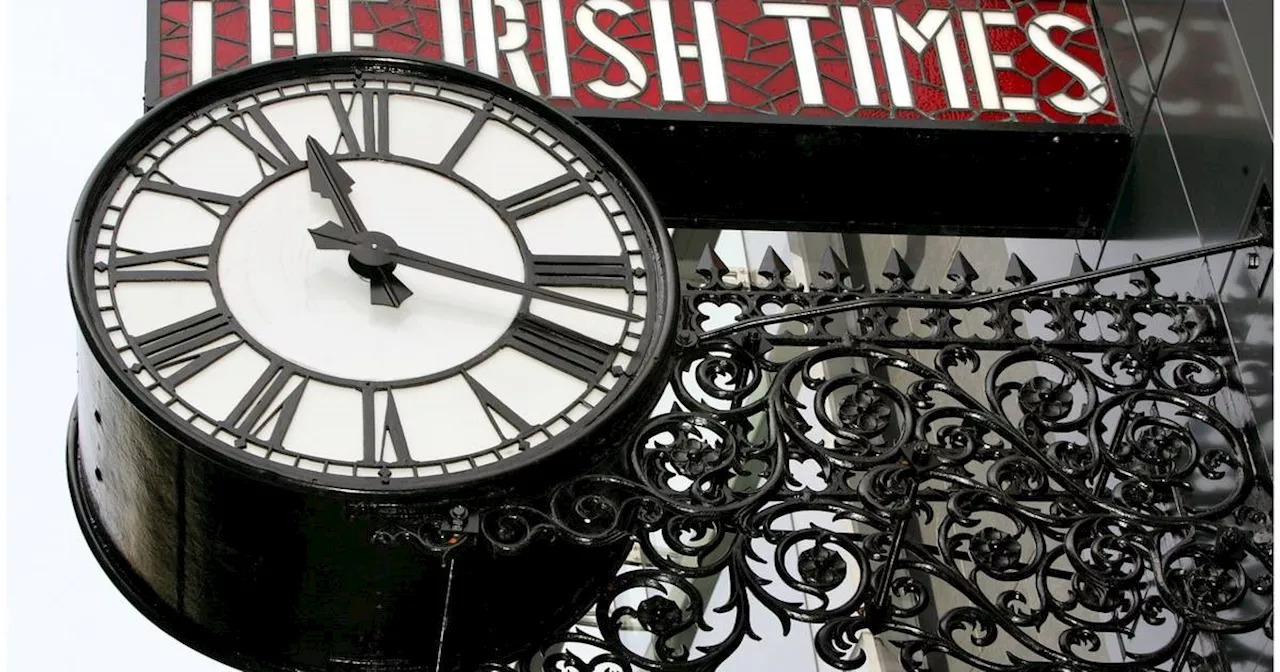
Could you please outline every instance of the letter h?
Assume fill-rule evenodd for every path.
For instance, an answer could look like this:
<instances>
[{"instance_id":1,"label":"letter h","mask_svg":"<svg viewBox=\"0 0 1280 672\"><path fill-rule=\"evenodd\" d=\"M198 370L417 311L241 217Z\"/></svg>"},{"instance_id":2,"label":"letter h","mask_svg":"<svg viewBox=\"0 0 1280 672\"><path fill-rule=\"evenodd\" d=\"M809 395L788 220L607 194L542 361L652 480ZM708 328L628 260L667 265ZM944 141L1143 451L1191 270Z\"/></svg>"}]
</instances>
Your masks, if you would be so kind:
<instances>
[{"instance_id":1,"label":"letter h","mask_svg":"<svg viewBox=\"0 0 1280 672\"><path fill-rule=\"evenodd\" d=\"M713 3L709 0L696 0L692 1L697 44L681 44L677 45L669 0L652 0L650 4L662 97L667 102L679 102L684 100L684 86L680 71L680 59L698 59L701 63L707 103L727 103L728 99Z\"/></svg>"}]
</instances>

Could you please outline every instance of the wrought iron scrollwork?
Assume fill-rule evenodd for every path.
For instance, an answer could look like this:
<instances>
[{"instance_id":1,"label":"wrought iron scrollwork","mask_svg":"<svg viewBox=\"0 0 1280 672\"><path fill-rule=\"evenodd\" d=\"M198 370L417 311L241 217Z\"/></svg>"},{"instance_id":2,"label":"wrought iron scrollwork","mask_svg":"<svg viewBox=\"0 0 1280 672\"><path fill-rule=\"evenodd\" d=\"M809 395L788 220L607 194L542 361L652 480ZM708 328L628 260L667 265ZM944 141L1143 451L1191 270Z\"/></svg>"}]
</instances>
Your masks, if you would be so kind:
<instances>
[{"instance_id":1,"label":"wrought iron scrollwork","mask_svg":"<svg viewBox=\"0 0 1280 672\"><path fill-rule=\"evenodd\" d=\"M489 668L573 672L632 670L687 672L720 669L770 632L810 629L816 656L839 670L866 669L872 654L905 670L933 670L941 657L983 671L1209 670L1232 642L1253 646L1272 637L1273 591L1270 493L1261 488L1246 434L1217 411L1216 400L1232 380L1220 319L1206 302L1160 295L1150 269L1135 270L1129 296L1100 295L1081 261L1077 286L991 304L992 338L961 337L953 326L966 317L941 307L927 313L928 337L893 332L894 304L859 310L857 320L803 314L790 329L705 330L708 307L735 306L740 321L867 296L913 299L979 295L972 266L959 255L948 273L955 287L931 292L913 287L914 274L900 258L890 258L887 291L854 287L840 258L828 250L812 289L797 288L777 255L767 255L754 279L739 283L709 250L686 298L684 333L670 387L675 406L657 410L626 446L626 472L585 475L557 487L543 506L510 505L479 512L477 534L500 552L517 552L542 534L594 545L634 538L643 561L624 570L598 599L588 621L523 660ZM1080 311L1110 311L1118 338L1085 338L1078 326ZM1017 325L1015 310L1047 310L1054 339L1032 339ZM1176 343L1145 336L1133 316L1143 313L1169 315ZM1005 279L1016 288L1036 283L1031 271L1014 256Z\"/></svg>"}]
</instances>

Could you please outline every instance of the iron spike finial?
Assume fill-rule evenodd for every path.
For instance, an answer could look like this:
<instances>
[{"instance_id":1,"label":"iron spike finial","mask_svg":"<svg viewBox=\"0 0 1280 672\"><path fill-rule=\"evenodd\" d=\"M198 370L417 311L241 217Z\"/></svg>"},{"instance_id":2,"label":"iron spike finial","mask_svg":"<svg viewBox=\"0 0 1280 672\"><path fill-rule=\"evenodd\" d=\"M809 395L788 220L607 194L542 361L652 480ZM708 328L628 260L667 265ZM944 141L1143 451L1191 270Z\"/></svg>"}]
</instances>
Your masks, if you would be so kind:
<instances>
[{"instance_id":1,"label":"iron spike finial","mask_svg":"<svg viewBox=\"0 0 1280 672\"><path fill-rule=\"evenodd\" d=\"M1136 270L1130 276L1130 283L1140 290L1144 295L1154 293L1156 287L1162 279L1151 268ZM1142 261L1141 255L1135 253L1132 257L1132 263L1138 263Z\"/></svg>"},{"instance_id":2,"label":"iron spike finial","mask_svg":"<svg viewBox=\"0 0 1280 672\"><path fill-rule=\"evenodd\" d=\"M1084 259L1078 251L1073 257L1071 269L1069 273L1069 277L1073 277L1091 273L1094 269ZM1096 292L1096 282L1086 282L1076 285L1079 289L1074 291L1083 294L1087 294ZM1069 293L1073 293L1072 290L1063 290Z\"/></svg>"},{"instance_id":3,"label":"iron spike finial","mask_svg":"<svg viewBox=\"0 0 1280 672\"><path fill-rule=\"evenodd\" d=\"M781 282L792 273L791 269L787 266L771 245L766 249L758 270L759 274L772 282Z\"/></svg>"},{"instance_id":4,"label":"iron spike finial","mask_svg":"<svg viewBox=\"0 0 1280 672\"><path fill-rule=\"evenodd\" d=\"M827 282L827 288L837 288L843 286L844 281L850 277L850 273L846 264L836 253L832 247L828 246L825 251L817 274Z\"/></svg>"},{"instance_id":5,"label":"iron spike finial","mask_svg":"<svg viewBox=\"0 0 1280 672\"><path fill-rule=\"evenodd\" d=\"M1038 279L1036 275L1029 269L1016 253L1010 255L1008 266L1005 273L1005 279L1016 287L1026 286L1035 283Z\"/></svg>"},{"instance_id":6,"label":"iron spike finial","mask_svg":"<svg viewBox=\"0 0 1280 672\"><path fill-rule=\"evenodd\" d=\"M882 274L887 279L905 284L909 284L915 276L915 272L904 258L900 254L896 249L891 250Z\"/></svg>"},{"instance_id":7,"label":"iron spike finial","mask_svg":"<svg viewBox=\"0 0 1280 672\"><path fill-rule=\"evenodd\" d=\"M1074 276L1081 275L1092 272L1094 269L1085 261L1078 251L1074 256L1072 265L1069 276Z\"/></svg>"},{"instance_id":8,"label":"iron spike finial","mask_svg":"<svg viewBox=\"0 0 1280 672\"><path fill-rule=\"evenodd\" d=\"M952 262L946 274L948 278L957 283L957 289L972 289L972 283L980 277L979 273L974 268L961 251L958 248L953 256Z\"/></svg>"},{"instance_id":9,"label":"iron spike finial","mask_svg":"<svg viewBox=\"0 0 1280 672\"><path fill-rule=\"evenodd\" d=\"M697 273L711 283L715 283L721 280L725 274L729 273L729 268L725 263L715 252L712 245L708 244L704 248L696 269Z\"/></svg>"}]
</instances>

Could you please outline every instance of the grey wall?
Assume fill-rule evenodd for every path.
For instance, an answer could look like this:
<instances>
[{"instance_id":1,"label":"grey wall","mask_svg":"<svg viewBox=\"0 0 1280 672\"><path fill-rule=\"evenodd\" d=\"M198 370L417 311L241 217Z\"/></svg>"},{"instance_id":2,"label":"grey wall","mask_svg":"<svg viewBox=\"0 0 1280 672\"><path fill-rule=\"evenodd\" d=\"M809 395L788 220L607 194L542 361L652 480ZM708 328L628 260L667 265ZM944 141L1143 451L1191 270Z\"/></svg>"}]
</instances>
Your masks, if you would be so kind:
<instances>
[{"instance_id":1,"label":"grey wall","mask_svg":"<svg viewBox=\"0 0 1280 672\"><path fill-rule=\"evenodd\" d=\"M1096 7L1124 101L1136 130L1135 160L1105 241L1093 244L1098 266L1126 263L1136 254L1146 257L1232 240L1247 234L1260 193L1273 190L1273 4L1271 0L1097 0ZM1263 452L1269 459L1273 447L1272 424L1273 305L1270 284L1271 251L1260 249L1254 270L1247 251L1160 270L1165 289L1220 300L1241 365L1240 391L1226 411L1257 429Z\"/></svg>"}]
</instances>

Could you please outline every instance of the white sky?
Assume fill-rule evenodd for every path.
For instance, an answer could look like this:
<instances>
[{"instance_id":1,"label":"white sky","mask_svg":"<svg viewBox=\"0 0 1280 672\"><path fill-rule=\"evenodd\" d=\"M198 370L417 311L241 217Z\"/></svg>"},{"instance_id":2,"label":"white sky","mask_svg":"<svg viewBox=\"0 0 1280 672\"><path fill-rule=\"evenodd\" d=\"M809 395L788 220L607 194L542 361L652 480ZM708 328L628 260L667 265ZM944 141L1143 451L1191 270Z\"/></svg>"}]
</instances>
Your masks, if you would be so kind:
<instances>
[{"instance_id":1,"label":"white sky","mask_svg":"<svg viewBox=\"0 0 1280 672\"><path fill-rule=\"evenodd\" d=\"M20 671L210 672L230 670L172 640L129 605L98 566L80 532L72 511L64 468L66 424L75 394L76 329L66 282L66 242L75 203L90 172L112 143L141 115L145 49L145 1L64 0L59 2L8 2L8 227L8 401L7 451L9 670Z\"/></svg>"}]
</instances>

